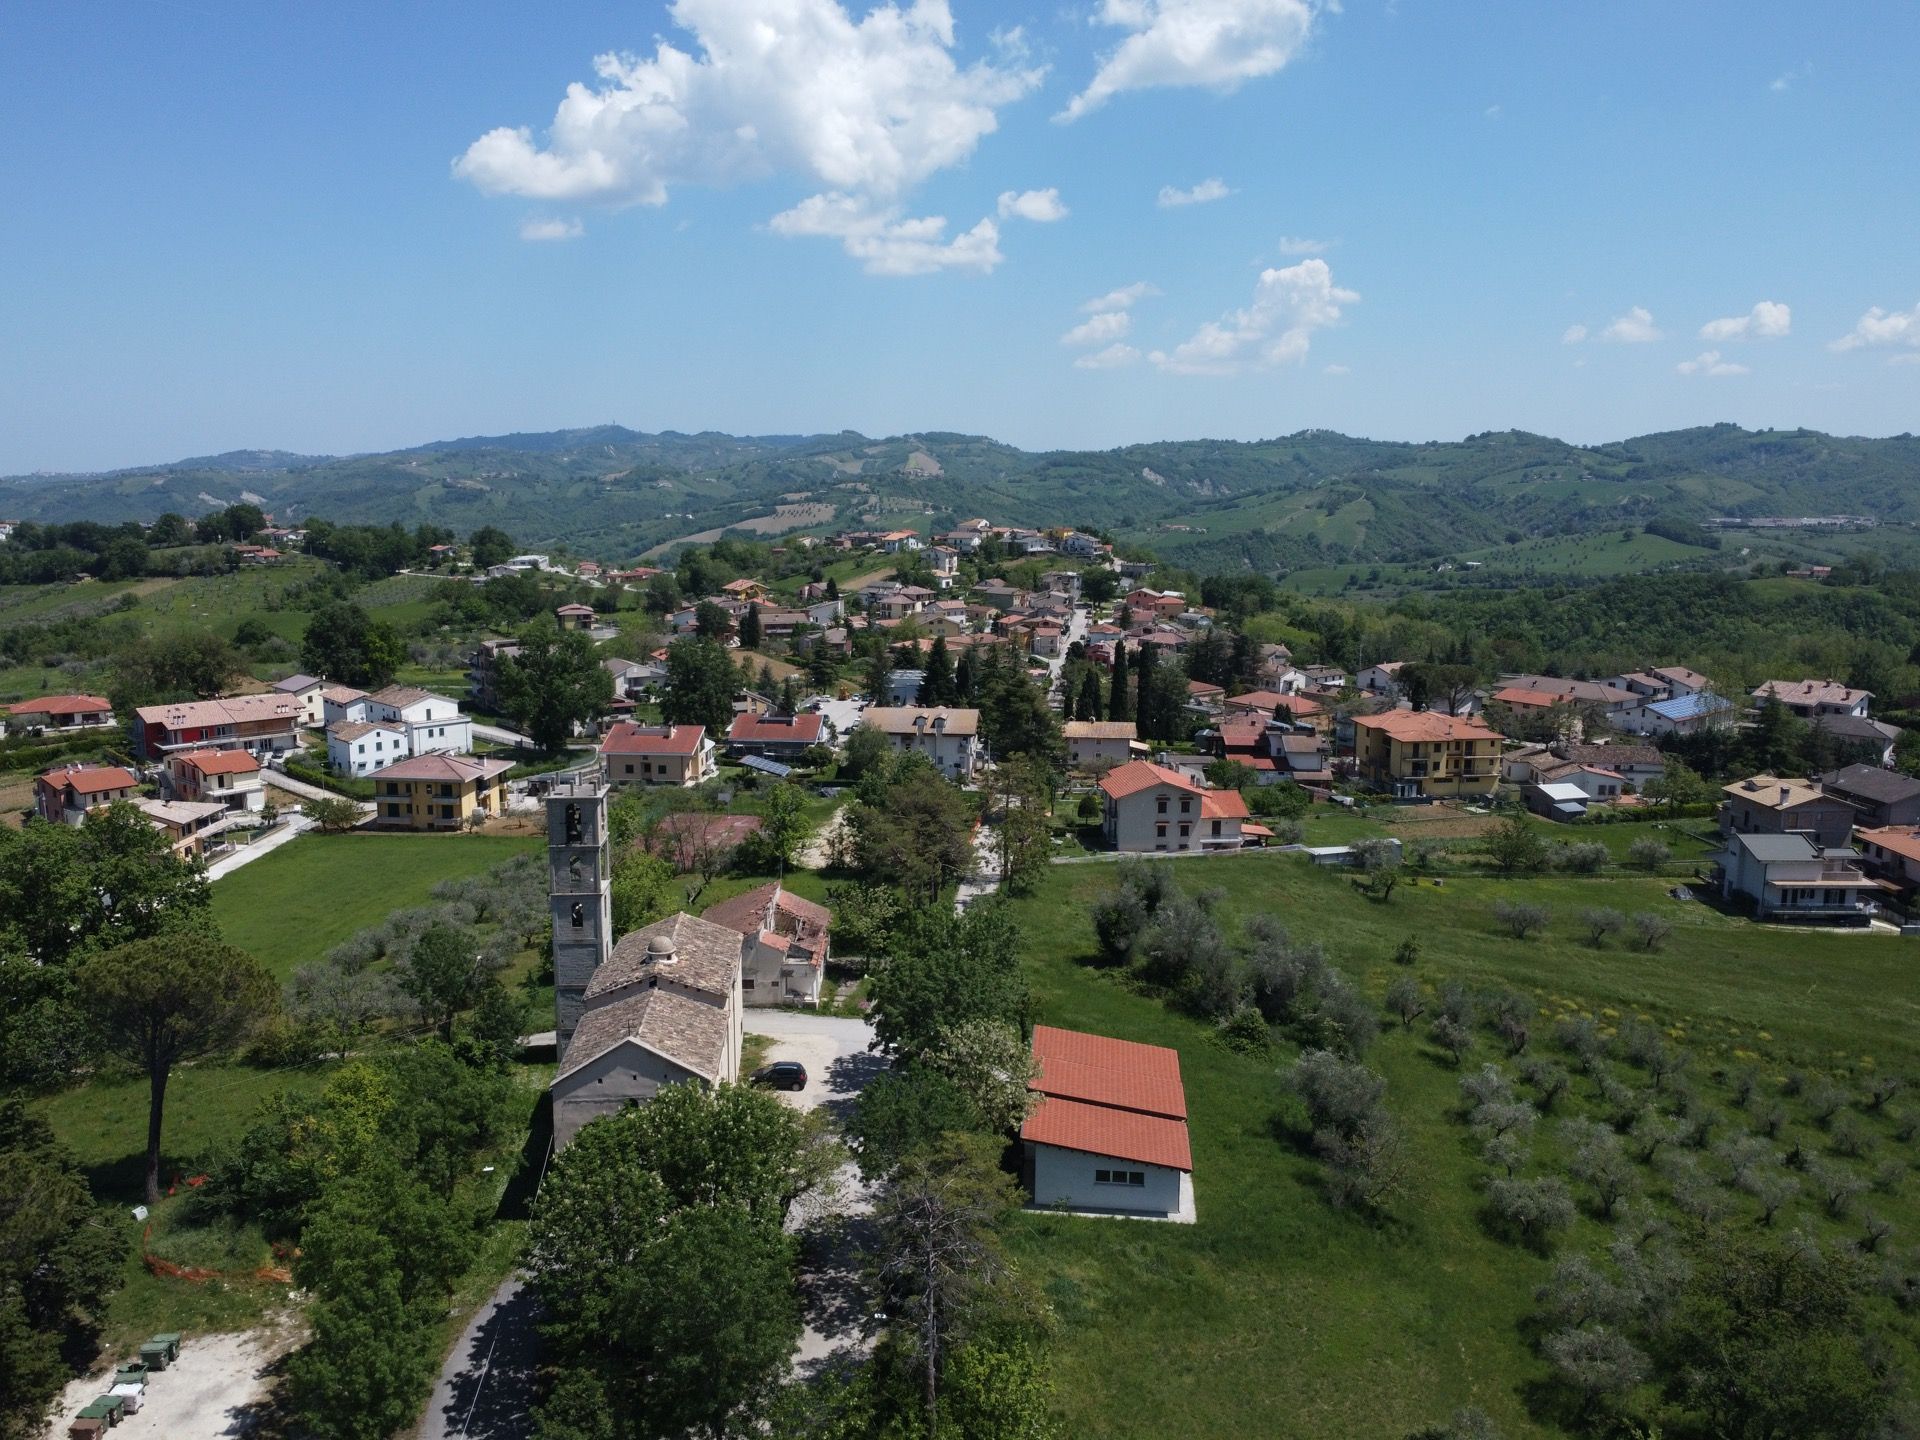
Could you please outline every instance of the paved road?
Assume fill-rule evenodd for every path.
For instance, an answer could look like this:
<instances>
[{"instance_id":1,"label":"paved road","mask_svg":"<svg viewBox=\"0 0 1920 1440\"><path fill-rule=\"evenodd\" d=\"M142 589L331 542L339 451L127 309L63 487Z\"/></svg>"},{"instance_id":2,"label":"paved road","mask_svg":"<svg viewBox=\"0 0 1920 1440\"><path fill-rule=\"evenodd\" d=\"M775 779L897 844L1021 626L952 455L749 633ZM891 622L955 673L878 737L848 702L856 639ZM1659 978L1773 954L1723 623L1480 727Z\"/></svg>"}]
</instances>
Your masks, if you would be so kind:
<instances>
[{"instance_id":1,"label":"paved road","mask_svg":"<svg viewBox=\"0 0 1920 1440\"><path fill-rule=\"evenodd\" d=\"M816 1374L837 1352L865 1352L872 1340L866 1329L874 1308L863 1279L861 1257L867 1247L871 1194L851 1162L842 1168L829 1192L803 1201L788 1218L788 1229L801 1237L801 1292L805 1327L794 1357L795 1370L802 1375ZM772 1037L768 1060L797 1059L807 1066L810 1085L802 1092L778 1092L783 1100L801 1109L824 1109L844 1124L859 1091L886 1068L886 1060L870 1052L872 1028L867 1021L772 1010L746 1012L746 1031Z\"/></svg>"},{"instance_id":2,"label":"paved road","mask_svg":"<svg viewBox=\"0 0 1920 1440\"><path fill-rule=\"evenodd\" d=\"M533 1295L517 1277L508 1279L473 1316L444 1365L417 1433L420 1440L452 1440L455 1436L476 1440L524 1440L534 1429L529 1411L537 1358Z\"/></svg>"},{"instance_id":3,"label":"paved road","mask_svg":"<svg viewBox=\"0 0 1920 1440\"><path fill-rule=\"evenodd\" d=\"M851 700L839 700L817 695L808 700L808 706L815 706L828 720L835 731L836 743L843 744L859 722L865 706L862 702Z\"/></svg>"},{"instance_id":4,"label":"paved road","mask_svg":"<svg viewBox=\"0 0 1920 1440\"><path fill-rule=\"evenodd\" d=\"M208 865L206 873L209 880L217 880L259 857L279 848L314 826L313 822L301 814L284 818L277 828L261 840L219 858Z\"/></svg>"},{"instance_id":5,"label":"paved road","mask_svg":"<svg viewBox=\"0 0 1920 1440\"><path fill-rule=\"evenodd\" d=\"M956 889L956 911L963 912L975 901L998 890L1002 877L999 868L999 838L997 827L984 822L975 828L973 839L975 858L975 869L973 874L961 880Z\"/></svg>"},{"instance_id":6,"label":"paved road","mask_svg":"<svg viewBox=\"0 0 1920 1440\"><path fill-rule=\"evenodd\" d=\"M265 783L305 799L326 800L346 798L326 789L297 779L278 769L269 769L265 777ZM370 805L362 805L363 810L370 814L374 808Z\"/></svg>"}]
</instances>

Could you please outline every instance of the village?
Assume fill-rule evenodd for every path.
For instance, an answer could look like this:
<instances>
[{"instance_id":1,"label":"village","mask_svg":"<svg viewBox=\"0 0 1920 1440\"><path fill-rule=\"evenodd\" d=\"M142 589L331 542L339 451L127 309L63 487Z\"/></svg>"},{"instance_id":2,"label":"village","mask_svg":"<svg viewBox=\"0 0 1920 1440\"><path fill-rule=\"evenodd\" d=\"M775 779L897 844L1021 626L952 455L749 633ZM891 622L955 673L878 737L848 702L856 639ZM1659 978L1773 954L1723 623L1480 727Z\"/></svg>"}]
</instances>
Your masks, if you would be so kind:
<instances>
[{"instance_id":1,"label":"village","mask_svg":"<svg viewBox=\"0 0 1920 1440\"><path fill-rule=\"evenodd\" d=\"M1670 895L1744 927L1818 926L1892 939L1920 932L1920 781L1894 768L1903 731L1873 717L1873 693L1824 678L1778 677L1731 696L1674 655L1648 654L1643 669L1579 678L1382 657L1348 668L1250 634L1220 607L1156 582L1156 566L1079 530L1024 530L978 519L939 534L860 530L773 546L779 573L734 575L699 593L670 583L702 571L523 554L483 566L460 544L433 546L431 572L455 587L534 584L563 599L521 629L474 640L456 688L392 681L367 688L303 669L221 694L116 709L105 695L55 693L8 705L5 740L98 749L118 760L63 760L33 777L32 822L85 832L130 813L173 859L223 883L324 841L378 847L382 833L457 848L480 836L544 847L534 979L545 974L550 1011L519 1010L510 1040L545 1092L534 1140L545 1168L600 1129L678 1087L770 1086L790 1111L838 1115L859 1152L838 1164L837 1216L857 1222L883 1200L888 1171L862 1157L858 1111L875 1076L913 1067L896 1042L875 948L889 945L863 912L890 882L960 915L993 895L1045 892L1050 867L1117 868L1123 888L1144 861L1184 861L1164 884L1204 885L1220 863L1253 856L1341 876L1380 903L1396 888L1543 875L1656 878ZM1209 1206L1177 1050L1088 1027L1018 1026L1021 1100L984 1128L1017 1145L1022 1204L1050 1215L1197 1224ZM478 1309L438 1380L425 1434L442 1434L448 1396L486 1382L466 1344L517 1303L510 1277ZM1828 768L1701 775L1702 754L1733 756L1789 724ZM123 1372L81 1418L166 1427L166 1376ZM871 1344L846 1315L808 1318L796 1352L804 1363ZM241 566L274 567L298 555L303 534L272 526L234 550ZM1648 951L1664 942L1671 919L1634 916ZM829 556L852 581L810 575Z\"/></svg>"}]
</instances>

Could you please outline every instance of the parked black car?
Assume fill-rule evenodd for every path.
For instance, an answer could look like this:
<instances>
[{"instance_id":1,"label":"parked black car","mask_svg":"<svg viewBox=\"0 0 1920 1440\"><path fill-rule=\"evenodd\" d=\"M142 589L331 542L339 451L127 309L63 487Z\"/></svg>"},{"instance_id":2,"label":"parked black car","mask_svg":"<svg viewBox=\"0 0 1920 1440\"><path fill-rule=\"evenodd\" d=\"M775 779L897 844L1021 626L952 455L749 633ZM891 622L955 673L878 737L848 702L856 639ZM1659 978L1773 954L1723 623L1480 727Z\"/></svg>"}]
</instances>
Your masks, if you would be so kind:
<instances>
[{"instance_id":1,"label":"parked black car","mask_svg":"<svg viewBox=\"0 0 1920 1440\"><path fill-rule=\"evenodd\" d=\"M808 1082L808 1075L804 1065L796 1061L780 1061L762 1067L754 1072L749 1079L755 1085L798 1092L804 1090Z\"/></svg>"}]
</instances>

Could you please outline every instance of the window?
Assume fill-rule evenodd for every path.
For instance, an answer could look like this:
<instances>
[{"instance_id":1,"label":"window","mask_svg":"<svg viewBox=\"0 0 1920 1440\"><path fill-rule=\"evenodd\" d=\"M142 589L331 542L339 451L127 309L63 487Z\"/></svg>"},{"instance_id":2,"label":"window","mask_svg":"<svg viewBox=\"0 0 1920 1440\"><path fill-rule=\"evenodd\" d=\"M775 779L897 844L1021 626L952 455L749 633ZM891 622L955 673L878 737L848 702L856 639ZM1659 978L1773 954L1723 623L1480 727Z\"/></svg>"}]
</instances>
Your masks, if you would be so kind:
<instances>
[{"instance_id":1,"label":"window","mask_svg":"<svg viewBox=\"0 0 1920 1440\"><path fill-rule=\"evenodd\" d=\"M1155 833L1157 838L1165 838L1169 829L1165 822L1158 822L1155 827Z\"/></svg>"},{"instance_id":2,"label":"window","mask_svg":"<svg viewBox=\"0 0 1920 1440\"><path fill-rule=\"evenodd\" d=\"M1182 838L1188 837L1191 832L1191 823L1184 822L1179 825L1179 833Z\"/></svg>"},{"instance_id":3,"label":"window","mask_svg":"<svg viewBox=\"0 0 1920 1440\"><path fill-rule=\"evenodd\" d=\"M1165 795L1157 798L1157 813L1165 815L1168 811L1168 801Z\"/></svg>"},{"instance_id":4,"label":"window","mask_svg":"<svg viewBox=\"0 0 1920 1440\"><path fill-rule=\"evenodd\" d=\"M1191 813L1192 804L1191 800L1187 798L1183 798L1180 803L1180 814L1185 815Z\"/></svg>"},{"instance_id":5,"label":"window","mask_svg":"<svg viewBox=\"0 0 1920 1440\"><path fill-rule=\"evenodd\" d=\"M1217 837L1221 835L1222 831L1222 822L1216 819L1211 822L1211 835Z\"/></svg>"},{"instance_id":6,"label":"window","mask_svg":"<svg viewBox=\"0 0 1920 1440\"><path fill-rule=\"evenodd\" d=\"M1144 1172L1129 1170L1107 1169L1095 1169L1095 1183L1133 1187L1144 1187L1145 1181Z\"/></svg>"},{"instance_id":7,"label":"window","mask_svg":"<svg viewBox=\"0 0 1920 1440\"><path fill-rule=\"evenodd\" d=\"M576 902L571 905L570 918L572 929L584 929L584 904Z\"/></svg>"}]
</instances>

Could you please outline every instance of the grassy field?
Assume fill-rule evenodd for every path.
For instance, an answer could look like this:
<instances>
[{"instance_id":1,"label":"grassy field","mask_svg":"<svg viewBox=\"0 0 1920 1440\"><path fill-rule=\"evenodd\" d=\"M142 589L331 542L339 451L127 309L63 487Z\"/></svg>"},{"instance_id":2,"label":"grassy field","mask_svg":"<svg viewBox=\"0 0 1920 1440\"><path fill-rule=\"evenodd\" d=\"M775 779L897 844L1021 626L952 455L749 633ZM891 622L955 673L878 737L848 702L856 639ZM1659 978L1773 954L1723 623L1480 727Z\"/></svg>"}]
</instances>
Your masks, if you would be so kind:
<instances>
[{"instance_id":1,"label":"grassy field","mask_svg":"<svg viewBox=\"0 0 1920 1440\"><path fill-rule=\"evenodd\" d=\"M1224 1048L1211 1030L1096 963L1087 903L1114 881L1111 865L1055 866L1036 895L1016 905L1039 1020L1178 1048L1192 1121L1198 1224L1190 1227L1023 1216L1014 1239L1021 1264L1049 1295L1060 1317L1056 1380L1068 1433L1107 1437L1268 1435L1398 1437L1467 1403L1484 1407L1508 1437L1562 1435L1552 1414L1530 1407L1529 1385L1546 1374L1519 1331L1550 1265L1544 1257L1490 1237L1481 1226L1478 1147L1457 1117L1457 1070L1416 1031L1386 1030L1367 1060L1389 1079L1389 1107L1407 1131L1415 1179L1385 1221L1331 1209L1320 1191L1320 1167L1292 1134L1281 1075L1294 1047L1257 1059ZM1400 887L1387 905L1363 900L1344 875L1273 854L1175 865L1184 887L1219 889L1226 920L1270 912L1301 938L1322 941L1336 964L1377 1000L1400 969L1389 957L1411 935L1424 947L1415 974L1428 986L1449 979L1524 991L1539 1001L1539 1051L1553 1015L1587 1012L1608 1026L1645 1014L1694 1051L1694 1081L1718 1095L1719 1074L1751 1058L1770 1087L1793 1065L1809 1065L1857 1081L1873 1066L1911 1068L1919 1006L1910 978L1920 945L1891 937L1771 931L1669 898L1655 880L1454 880ZM1578 936L1577 910L1594 903L1668 914L1675 934L1662 953L1590 948ZM1503 894L1538 900L1554 911L1547 936L1527 943L1495 931L1488 910ZM1561 1247L1592 1251L1607 1237L1606 1226L1584 1214ZM1910 1193L1872 1202L1907 1232L1919 1218ZM1820 1223L1803 1200L1790 1219ZM1469 1065L1497 1057L1484 1039Z\"/></svg>"},{"instance_id":2,"label":"grassy field","mask_svg":"<svg viewBox=\"0 0 1920 1440\"><path fill-rule=\"evenodd\" d=\"M532 838L458 835L322 835L308 834L233 872L213 885L213 911L227 941L255 955L283 980L301 963L317 958L358 930L375 923L394 910L427 903L432 886L443 880L480 873L513 855L536 848Z\"/></svg>"}]
</instances>

